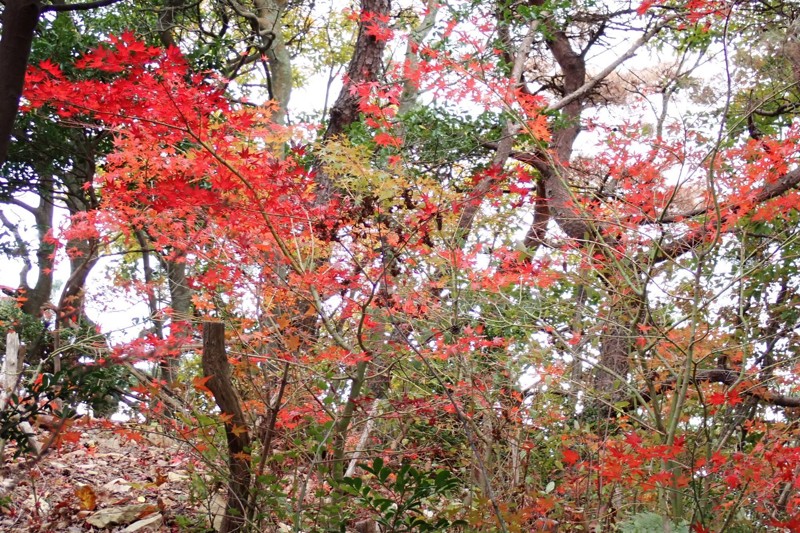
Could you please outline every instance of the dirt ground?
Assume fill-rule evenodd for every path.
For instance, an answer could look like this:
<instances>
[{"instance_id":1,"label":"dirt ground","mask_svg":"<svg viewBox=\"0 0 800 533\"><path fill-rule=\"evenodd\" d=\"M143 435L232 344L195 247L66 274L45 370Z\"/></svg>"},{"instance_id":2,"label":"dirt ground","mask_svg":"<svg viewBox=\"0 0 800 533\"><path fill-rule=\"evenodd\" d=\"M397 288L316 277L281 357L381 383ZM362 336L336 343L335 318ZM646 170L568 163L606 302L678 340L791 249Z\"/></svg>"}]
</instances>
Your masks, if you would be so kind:
<instances>
[{"instance_id":1,"label":"dirt ground","mask_svg":"<svg viewBox=\"0 0 800 533\"><path fill-rule=\"evenodd\" d=\"M159 433L156 428L114 423L102 420L84 420L76 423L61 433L58 445L52 447L40 460L32 462L13 457L16 447L12 441L6 445L0 479L6 487L14 485L12 491L5 490L0 501L0 532L96 532L213 531L211 516L220 507L221 490L214 491L204 469L188 445ZM44 431L36 437L43 444L50 439L50 433Z\"/></svg>"}]
</instances>

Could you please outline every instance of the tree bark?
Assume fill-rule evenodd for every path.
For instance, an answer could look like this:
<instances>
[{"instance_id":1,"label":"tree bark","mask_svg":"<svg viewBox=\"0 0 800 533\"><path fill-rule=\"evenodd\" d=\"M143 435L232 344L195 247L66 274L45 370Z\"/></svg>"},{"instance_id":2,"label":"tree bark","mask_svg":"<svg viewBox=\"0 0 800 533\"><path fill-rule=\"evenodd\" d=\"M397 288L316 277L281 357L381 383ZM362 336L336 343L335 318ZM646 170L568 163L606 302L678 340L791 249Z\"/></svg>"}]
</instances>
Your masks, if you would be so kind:
<instances>
[{"instance_id":1,"label":"tree bark","mask_svg":"<svg viewBox=\"0 0 800 533\"><path fill-rule=\"evenodd\" d=\"M3 388L0 391L0 412L4 411L8 406L8 402L12 395L17 392L20 384L20 379L22 371L23 361L19 336L16 332L11 331L7 334L6 347L6 353L3 361L0 379L0 384ZM28 443L31 448L37 455L41 453L42 449L39 443L36 439L32 426L27 420L20 420L17 424L20 429L27 437ZM0 441L0 452L2 449L5 441Z\"/></svg>"},{"instance_id":2,"label":"tree bark","mask_svg":"<svg viewBox=\"0 0 800 533\"><path fill-rule=\"evenodd\" d=\"M367 32L362 23L359 30L353 55L346 74L345 83L336 101L331 109L329 125L324 135L326 141L344 132L347 127L357 121L359 114L359 96L353 93L352 89L361 83L375 81L382 69L383 63L383 53L385 49L386 41L378 39ZM375 15L375 20L389 15L390 4L389 0L361 0L361 13L367 13Z\"/></svg>"},{"instance_id":3,"label":"tree bark","mask_svg":"<svg viewBox=\"0 0 800 533\"><path fill-rule=\"evenodd\" d=\"M41 6L39 0L6 0L4 4L2 37L0 41L0 165L6 161L14 123L16 118L37 22L41 11Z\"/></svg>"},{"instance_id":4,"label":"tree bark","mask_svg":"<svg viewBox=\"0 0 800 533\"><path fill-rule=\"evenodd\" d=\"M632 338L632 332L629 324L624 322L624 317L611 317L610 321L603 333L600 345L600 364L594 375L594 385L604 416L611 416L614 412L614 404L626 397L625 383L630 367L630 355L633 343ZM619 318L620 322L615 321Z\"/></svg>"},{"instance_id":5,"label":"tree bark","mask_svg":"<svg viewBox=\"0 0 800 533\"><path fill-rule=\"evenodd\" d=\"M543 175L545 192L545 196L548 200L548 209L563 231L571 238L581 242L591 239L593 231L592 225L575 206L573 193L569 188L566 166L571 158L574 143L580 131L580 122L584 104L583 99L576 99L563 107L561 121L565 125L553 132L552 151L555 155L548 171ZM563 94L569 94L582 86L586 77L586 70L584 58L572 49L567 35L559 29L548 29L547 45L561 69L563 76Z\"/></svg>"},{"instance_id":6,"label":"tree bark","mask_svg":"<svg viewBox=\"0 0 800 533\"><path fill-rule=\"evenodd\" d=\"M379 40L369 34L361 23L353 55L348 67L343 87L331 109L329 123L323 137L325 141L329 140L344 133L347 128L358 120L360 112L359 105L359 97L353 89L361 84L377 80L383 66L383 55L386 44L386 40ZM376 19L389 16L390 0L361 0L361 12L376 15ZM330 200L333 193L333 188L329 177L323 172L319 172L319 179L318 204L325 204Z\"/></svg>"},{"instance_id":7,"label":"tree bark","mask_svg":"<svg viewBox=\"0 0 800 533\"><path fill-rule=\"evenodd\" d=\"M230 367L225 350L224 323L206 321L203 325L203 345L202 364L204 376L209 378L206 385L211 391L222 414L226 415L225 428L228 446L230 478L226 513L221 526L220 533L240 532L246 530L246 509L251 478L249 455L250 451L250 437L239 399L232 384Z\"/></svg>"},{"instance_id":8,"label":"tree bark","mask_svg":"<svg viewBox=\"0 0 800 533\"><path fill-rule=\"evenodd\" d=\"M176 379L183 344L190 334L191 304L191 290L187 283L185 256L173 259L163 259L163 265L167 274L172 314L170 325L170 336L172 340L171 346L175 352L167 355L160 365L163 379L169 387Z\"/></svg>"},{"instance_id":9,"label":"tree bark","mask_svg":"<svg viewBox=\"0 0 800 533\"><path fill-rule=\"evenodd\" d=\"M174 35L175 19L175 15L176 11L185 7L183 0L165 0L161 8L158 16L158 20L156 28L161 43L166 47L170 47L177 46Z\"/></svg>"},{"instance_id":10,"label":"tree bark","mask_svg":"<svg viewBox=\"0 0 800 533\"><path fill-rule=\"evenodd\" d=\"M47 239L52 229L54 210L54 181L52 176L44 176L39 191L39 205L32 210L35 220L38 236L39 247L36 253L37 257L38 276L34 287L29 287L26 280L21 280L26 299L22 305L23 312L31 316L37 317L41 316L43 307L50 302L53 285L53 276L55 245Z\"/></svg>"},{"instance_id":11,"label":"tree bark","mask_svg":"<svg viewBox=\"0 0 800 533\"><path fill-rule=\"evenodd\" d=\"M281 17L286 7L286 0L256 0L255 5L257 9L257 30L262 43L266 48L264 52L267 58L269 70L269 88L271 97L279 107L272 119L278 124L284 124L287 118L288 108L293 82L293 76L291 66L291 57L286 47L280 22Z\"/></svg>"},{"instance_id":12,"label":"tree bark","mask_svg":"<svg viewBox=\"0 0 800 533\"><path fill-rule=\"evenodd\" d=\"M368 35L363 23L361 24L352 58L348 67L344 85L335 103L331 109L328 127L324 135L324 141L331 140L345 132L347 128L358 120L360 112L359 107L359 98L352 89L363 83L377 80L383 66L383 53L387 42ZM333 476L340 479L344 472L344 461L346 437L354 415L356 402L360 397L365 384L366 373L370 363L364 360L357 365L355 375L351 381L349 394L333 431ZM335 192L333 184L322 167L317 174L319 187L316 201L316 205L324 205L331 200ZM361 0L361 12L374 14L379 17L389 17L390 0ZM306 318L309 304L301 304L299 314L300 320L299 329L312 339L318 317Z\"/></svg>"}]
</instances>

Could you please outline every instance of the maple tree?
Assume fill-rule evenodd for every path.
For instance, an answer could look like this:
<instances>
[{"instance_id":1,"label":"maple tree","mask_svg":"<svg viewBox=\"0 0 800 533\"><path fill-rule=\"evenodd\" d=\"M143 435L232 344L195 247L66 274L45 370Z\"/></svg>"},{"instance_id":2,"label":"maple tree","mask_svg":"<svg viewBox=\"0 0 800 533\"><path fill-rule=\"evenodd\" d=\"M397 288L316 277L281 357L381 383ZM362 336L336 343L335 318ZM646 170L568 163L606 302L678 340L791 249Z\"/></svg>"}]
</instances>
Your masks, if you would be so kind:
<instances>
[{"instance_id":1,"label":"maple tree","mask_svg":"<svg viewBox=\"0 0 800 533\"><path fill-rule=\"evenodd\" d=\"M798 77L800 66L793 4L705 1L599 5L550 1L393 5L383 0L362 0L337 22L354 33L346 55L304 48L332 37L303 17L304 4L229 1L198 8L198 36L203 13L235 20L236 32L217 36L247 43L236 57L197 52L198 41L174 17L189 15L182 2L167 2L158 17L158 46L129 30L116 33L78 58L51 56L29 67L23 110L30 133L63 124L83 134L77 146L94 147L90 171L74 156L54 165L76 178L56 187L46 170L39 170L40 229L39 278L47 286L56 248L63 247L72 275L54 311L56 353L72 345L70 368L81 367L83 357L128 369L139 381L123 398L196 447L209 461L228 461L226 532L279 527L320 531L380 524L394 531L636 530L649 527L704 531L796 530L799 518L796 336ZM87 275L103 252L125 256L111 271L113 289L140 297L149 308L148 327L136 340L87 349L76 316L92 331L84 305L85 292L113 306L112 288L93 288ZM342 89L319 123L300 122L292 113L294 66L304 76L341 72ZM47 310L50 290L27 287L30 259L21 272L20 311L37 320ZM70 217L61 232L51 232L54 198L64 189ZM247 87L257 75L256 64L266 73L263 106ZM19 257L28 257L26 238L4 219ZM292 50L314 56L308 64L292 65ZM17 190L10 188L6 200L18 206Z\"/></svg>"}]
</instances>

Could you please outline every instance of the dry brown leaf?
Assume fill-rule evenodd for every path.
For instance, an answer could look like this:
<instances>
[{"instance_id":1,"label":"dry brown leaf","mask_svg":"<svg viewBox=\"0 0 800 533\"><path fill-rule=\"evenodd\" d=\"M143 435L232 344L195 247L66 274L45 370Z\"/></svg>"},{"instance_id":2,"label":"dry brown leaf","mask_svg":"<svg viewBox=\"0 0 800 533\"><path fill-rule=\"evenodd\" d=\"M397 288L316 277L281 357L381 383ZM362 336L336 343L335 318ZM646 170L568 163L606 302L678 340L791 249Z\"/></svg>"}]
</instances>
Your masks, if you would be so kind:
<instances>
[{"instance_id":1,"label":"dry brown leaf","mask_svg":"<svg viewBox=\"0 0 800 533\"><path fill-rule=\"evenodd\" d=\"M160 486L167 482L169 480L168 478L161 469L157 469L156 472L155 480L155 484L156 486Z\"/></svg>"}]
</instances>

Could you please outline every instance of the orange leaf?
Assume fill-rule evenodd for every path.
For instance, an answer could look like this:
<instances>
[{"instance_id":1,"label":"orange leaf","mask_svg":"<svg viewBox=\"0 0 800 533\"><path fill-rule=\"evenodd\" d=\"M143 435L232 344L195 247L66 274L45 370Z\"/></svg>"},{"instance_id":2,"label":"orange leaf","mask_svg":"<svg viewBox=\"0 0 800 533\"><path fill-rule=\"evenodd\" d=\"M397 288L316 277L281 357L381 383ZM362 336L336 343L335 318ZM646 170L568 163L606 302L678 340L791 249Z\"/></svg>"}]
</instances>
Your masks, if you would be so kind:
<instances>
[{"instance_id":1,"label":"orange leaf","mask_svg":"<svg viewBox=\"0 0 800 533\"><path fill-rule=\"evenodd\" d=\"M374 140L375 143L380 146L385 146L398 147L402 146L403 142L402 138L393 136L384 132L382 132L375 135Z\"/></svg>"},{"instance_id":2,"label":"orange leaf","mask_svg":"<svg viewBox=\"0 0 800 533\"><path fill-rule=\"evenodd\" d=\"M193 378L192 383L195 389L201 392L213 393L206 385L207 383L213 376L207 376L205 377L197 377Z\"/></svg>"},{"instance_id":3,"label":"orange leaf","mask_svg":"<svg viewBox=\"0 0 800 533\"><path fill-rule=\"evenodd\" d=\"M59 442L66 442L75 444L79 442L81 437L81 433L74 431L65 431L60 433L58 437Z\"/></svg>"},{"instance_id":4,"label":"orange leaf","mask_svg":"<svg viewBox=\"0 0 800 533\"><path fill-rule=\"evenodd\" d=\"M141 442L145 439L141 434L137 432L123 427L118 429L114 430L114 433L120 436L129 440L137 443Z\"/></svg>"},{"instance_id":5,"label":"orange leaf","mask_svg":"<svg viewBox=\"0 0 800 533\"><path fill-rule=\"evenodd\" d=\"M83 485L75 488L75 494L79 501L80 510L92 511L96 508L97 502L97 498L95 493L91 487L87 485Z\"/></svg>"},{"instance_id":6,"label":"orange leaf","mask_svg":"<svg viewBox=\"0 0 800 533\"><path fill-rule=\"evenodd\" d=\"M232 433L238 437L242 435L243 434L247 434L247 428L242 426L237 426L235 424L231 430Z\"/></svg>"},{"instance_id":7,"label":"orange leaf","mask_svg":"<svg viewBox=\"0 0 800 533\"><path fill-rule=\"evenodd\" d=\"M291 351L295 351L299 348L300 344L300 338L297 336L291 336L287 338L286 337L285 343L287 348Z\"/></svg>"},{"instance_id":8,"label":"orange leaf","mask_svg":"<svg viewBox=\"0 0 800 533\"><path fill-rule=\"evenodd\" d=\"M722 392L715 392L707 396L707 402L711 405L723 405L726 400L726 395Z\"/></svg>"},{"instance_id":9,"label":"orange leaf","mask_svg":"<svg viewBox=\"0 0 800 533\"><path fill-rule=\"evenodd\" d=\"M137 519L142 519L159 511L161 510L156 506L154 505L146 505L140 512L137 517Z\"/></svg>"}]
</instances>

